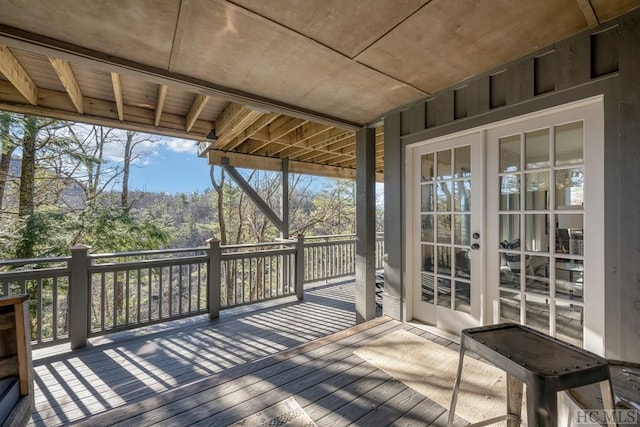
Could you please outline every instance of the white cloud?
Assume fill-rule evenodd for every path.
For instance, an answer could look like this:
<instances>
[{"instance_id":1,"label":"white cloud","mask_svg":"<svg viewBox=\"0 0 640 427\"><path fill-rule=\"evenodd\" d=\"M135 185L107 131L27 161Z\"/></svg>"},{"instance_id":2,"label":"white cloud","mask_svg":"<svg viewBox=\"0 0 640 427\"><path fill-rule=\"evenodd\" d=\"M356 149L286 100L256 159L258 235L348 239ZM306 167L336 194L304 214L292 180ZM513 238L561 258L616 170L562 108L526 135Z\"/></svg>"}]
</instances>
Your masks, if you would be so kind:
<instances>
[{"instance_id":1,"label":"white cloud","mask_svg":"<svg viewBox=\"0 0 640 427\"><path fill-rule=\"evenodd\" d=\"M175 152L180 153L190 153L197 154L197 146L196 141L177 138L164 137L161 142L168 149Z\"/></svg>"}]
</instances>

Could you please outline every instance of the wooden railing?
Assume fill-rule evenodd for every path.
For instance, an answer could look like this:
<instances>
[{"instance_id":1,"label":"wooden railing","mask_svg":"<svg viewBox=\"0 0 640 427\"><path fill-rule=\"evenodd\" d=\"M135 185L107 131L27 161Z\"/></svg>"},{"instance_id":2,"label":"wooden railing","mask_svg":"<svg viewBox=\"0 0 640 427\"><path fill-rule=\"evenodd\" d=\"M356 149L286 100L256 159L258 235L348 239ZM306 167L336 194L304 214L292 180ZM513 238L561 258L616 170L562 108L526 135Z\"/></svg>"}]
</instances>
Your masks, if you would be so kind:
<instances>
[{"instance_id":1,"label":"wooden railing","mask_svg":"<svg viewBox=\"0 0 640 427\"><path fill-rule=\"evenodd\" d=\"M72 257L62 257L0 261L0 297L28 293L31 322L32 345L36 348L70 341L73 348L83 346L89 337L195 315L207 313L213 318L218 317L219 310L291 295L302 298L303 283L353 275L355 270L355 239L353 235L342 235L292 239L260 244L221 246L216 239L210 239L208 247L104 254L89 254L89 247L80 245L72 248ZM382 268L382 236L377 239L376 268Z\"/></svg>"}]
</instances>

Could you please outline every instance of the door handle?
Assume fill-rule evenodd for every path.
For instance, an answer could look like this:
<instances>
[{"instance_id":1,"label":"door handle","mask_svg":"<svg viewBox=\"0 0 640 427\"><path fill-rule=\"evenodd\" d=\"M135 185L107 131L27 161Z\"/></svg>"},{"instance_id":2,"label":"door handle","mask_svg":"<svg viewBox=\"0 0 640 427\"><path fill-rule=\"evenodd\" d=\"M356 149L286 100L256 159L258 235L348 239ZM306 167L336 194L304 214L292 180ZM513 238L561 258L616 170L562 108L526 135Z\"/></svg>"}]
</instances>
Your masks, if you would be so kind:
<instances>
[{"instance_id":1,"label":"door handle","mask_svg":"<svg viewBox=\"0 0 640 427\"><path fill-rule=\"evenodd\" d=\"M476 250L477 250L481 247L480 246L478 243L473 243L471 246L471 249Z\"/></svg>"}]
</instances>

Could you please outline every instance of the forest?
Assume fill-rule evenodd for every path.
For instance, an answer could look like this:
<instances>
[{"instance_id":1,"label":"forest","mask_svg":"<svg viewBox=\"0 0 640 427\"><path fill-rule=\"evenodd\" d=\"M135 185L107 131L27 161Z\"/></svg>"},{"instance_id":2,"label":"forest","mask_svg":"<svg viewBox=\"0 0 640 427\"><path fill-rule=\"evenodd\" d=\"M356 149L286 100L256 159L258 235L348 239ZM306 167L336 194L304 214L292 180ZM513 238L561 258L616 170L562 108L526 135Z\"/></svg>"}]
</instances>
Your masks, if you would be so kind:
<instances>
[{"instance_id":1,"label":"forest","mask_svg":"<svg viewBox=\"0 0 640 427\"><path fill-rule=\"evenodd\" d=\"M0 111L0 260L68 255L70 247L79 244L90 245L92 253L203 246L209 237L218 237L222 245L271 241L279 236L279 232L221 168L210 166L211 188L204 191L174 194L141 191L130 188L131 174L134 169L143 166L152 146L162 141L159 136ZM347 180L335 180L304 175L290 175L289 180L290 234L321 235L355 233L355 183ZM276 213L280 210L280 173L241 169L242 175ZM382 208L377 223L381 226Z\"/></svg>"}]
</instances>

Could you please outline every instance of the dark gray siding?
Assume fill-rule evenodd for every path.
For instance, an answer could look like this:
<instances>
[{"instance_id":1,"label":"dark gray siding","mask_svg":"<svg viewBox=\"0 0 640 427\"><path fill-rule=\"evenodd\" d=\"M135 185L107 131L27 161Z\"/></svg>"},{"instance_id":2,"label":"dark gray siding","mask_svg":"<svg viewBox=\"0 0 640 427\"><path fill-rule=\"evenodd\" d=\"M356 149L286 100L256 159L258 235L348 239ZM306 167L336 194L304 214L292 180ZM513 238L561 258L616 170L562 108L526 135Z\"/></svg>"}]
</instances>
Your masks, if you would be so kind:
<instances>
[{"instance_id":1,"label":"dark gray siding","mask_svg":"<svg viewBox=\"0 0 640 427\"><path fill-rule=\"evenodd\" d=\"M404 291L404 279L401 274L404 267L404 149L406 145L593 96L603 94L605 107L605 243L605 286L606 298L604 302L607 356L640 362L640 12L636 11L598 28L563 41L480 76L470 79L403 110L391 112L385 119L385 247L387 251L387 290L389 301L385 301L384 312L399 319L401 297Z\"/></svg>"}]
</instances>

